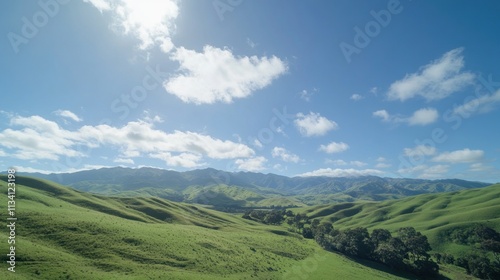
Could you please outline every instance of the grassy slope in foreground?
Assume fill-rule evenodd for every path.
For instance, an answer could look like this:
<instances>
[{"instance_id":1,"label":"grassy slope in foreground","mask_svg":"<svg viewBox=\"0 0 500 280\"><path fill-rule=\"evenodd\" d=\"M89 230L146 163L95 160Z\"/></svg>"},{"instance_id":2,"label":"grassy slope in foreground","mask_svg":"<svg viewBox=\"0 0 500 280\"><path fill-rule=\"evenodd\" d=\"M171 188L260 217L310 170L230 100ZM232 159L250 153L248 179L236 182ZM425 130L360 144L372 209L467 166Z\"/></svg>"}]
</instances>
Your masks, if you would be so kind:
<instances>
[{"instance_id":1,"label":"grassy slope in foreground","mask_svg":"<svg viewBox=\"0 0 500 280\"><path fill-rule=\"evenodd\" d=\"M321 250L315 243L284 231L281 227L265 226L231 215L188 205L155 198L119 198L101 197L75 191L48 181L26 178L17 178L16 199L16 273L7 271L6 256L8 249L6 229L1 231L0 241L1 262L0 279L11 279L329 279L333 275L346 279L402 279L396 276L360 265L341 256ZM6 222L7 186L2 175L0 183L0 219Z\"/></svg>"},{"instance_id":2,"label":"grassy slope in foreground","mask_svg":"<svg viewBox=\"0 0 500 280\"><path fill-rule=\"evenodd\" d=\"M381 228L396 230L401 227L412 226L427 236L434 250L456 254L463 253L470 250L470 247L449 243L443 238L443 234L446 230L456 227L465 227L475 223L484 224L499 231L500 227L500 183L485 188L466 190L456 192L435 194L428 194L402 199L375 203L371 202L344 203L311 207L294 210L307 213L309 217L316 218L331 222L338 228L366 227L370 229Z\"/></svg>"}]
</instances>

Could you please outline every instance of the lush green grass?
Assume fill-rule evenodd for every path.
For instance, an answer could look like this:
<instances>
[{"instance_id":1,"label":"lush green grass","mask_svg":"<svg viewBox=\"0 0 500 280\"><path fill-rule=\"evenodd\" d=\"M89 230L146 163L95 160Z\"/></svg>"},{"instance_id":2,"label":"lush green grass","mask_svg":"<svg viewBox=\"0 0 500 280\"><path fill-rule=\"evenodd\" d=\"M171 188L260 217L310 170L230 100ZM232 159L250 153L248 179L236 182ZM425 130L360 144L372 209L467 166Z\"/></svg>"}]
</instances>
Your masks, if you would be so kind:
<instances>
[{"instance_id":1,"label":"lush green grass","mask_svg":"<svg viewBox=\"0 0 500 280\"><path fill-rule=\"evenodd\" d=\"M311 240L307 240L278 226L267 226L232 215L189 204L177 203L153 197L142 198L108 197L79 192L51 182L28 178L17 178L16 209L18 220L16 224L16 273L7 272L6 255L8 249L6 229L1 231L0 240L4 240L0 245L1 260L0 279L330 279L337 274L340 279L399 279L389 273L361 265L339 255L323 251ZM6 222L7 184L0 180L0 219Z\"/></svg>"},{"instance_id":2,"label":"lush green grass","mask_svg":"<svg viewBox=\"0 0 500 280\"><path fill-rule=\"evenodd\" d=\"M332 222L336 228L351 228L361 226L371 229L378 228L385 228L391 230L395 230L401 227L412 226L427 236L434 250L456 254L460 254L472 250L469 246L456 245L446 241L443 235L445 231L452 228L469 226L474 223L480 223L500 231L500 183L489 187L446 193L421 195L403 199L380 202L364 202L342 203L294 209L294 211L306 213L310 217Z\"/></svg>"}]
</instances>

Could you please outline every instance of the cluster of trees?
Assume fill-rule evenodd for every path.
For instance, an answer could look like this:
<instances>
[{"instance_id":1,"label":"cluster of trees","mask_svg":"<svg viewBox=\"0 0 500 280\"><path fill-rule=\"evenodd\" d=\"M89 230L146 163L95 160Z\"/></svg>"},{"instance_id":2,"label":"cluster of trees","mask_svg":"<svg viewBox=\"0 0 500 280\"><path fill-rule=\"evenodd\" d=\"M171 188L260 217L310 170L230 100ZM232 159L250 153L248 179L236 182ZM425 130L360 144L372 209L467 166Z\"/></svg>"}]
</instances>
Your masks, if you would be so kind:
<instances>
[{"instance_id":1,"label":"cluster of trees","mask_svg":"<svg viewBox=\"0 0 500 280\"><path fill-rule=\"evenodd\" d=\"M384 264L392 268L406 271L410 271L420 276L431 277L437 276L439 272L439 266L433 261L428 253L431 249L426 236L417 231L412 227L399 228L396 238L387 229L374 229L370 235L366 228L360 227L341 231L334 229L330 223L319 224L315 219L310 226L316 241L325 249L340 252L350 256L371 260Z\"/></svg>"},{"instance_id":2,"label":"cluster of trees","mask_svg":"<svg viewBox=\"0 0 500 280\"><path fill-rule=\"evenodd\" d=\"M483 225L479 224L464 228L454 228L444 234L444 238L458 244L467 245L479 249L475 251L479 254L473 254L463 257L454 258L453 256L446 254L441 254L437 253L434 255L437 261L441 263L453 264L465 268L468 274L469 274L482 279L500 279L500 233L493 229ZM493 256L492 260L488 257L488 253Z\"/></svg>"},{"instance_id":3,"label":"cluster of trees","mask_svg":"<svg viewBox=\"0 0 500 280\"><path fill-rule=\"evenodd\" d=\"M294 215L292 211L283 209L279 209L281 210L274 210L270 211L266 210L249 210L244 213L243 218L257 221L265 224L278 225L282 224L283 221L288 217L293 217Z\"/></svg>"},{"instance_id":4,"label":"cluster of trees","mask_svg":"<svg viewBox=\"0 0 500 280\"><path fill-rule=\"evenodd\" d=\"M498 250L500 247L500 233L493 229L484 225L480 224L476 224L470 227L462 228L456 228L452 229L445 233L445 237L449 240L453 242L458 244L471 245L479 245L482 249L492 251ZM498 251L495 253L499 253Z\"/></svg>"},{"instance_id":5,"label":"cluster of trees","mask_svg":"<svg viewBox=\"0 0 500 280\"><path fill-rule=\"evenodd\" d=\"M500 279L500 264L498 260L490 261L490 259L484 255L473 254L463 257L459 257L455 259L452 255L448 254L435 253L434 257L438 263L442 263L456 265L465 268L468 274L472 275L481 279Z\"/></svg>"},{"instance_id":6,"label":"cluster of trees","mask_svg":"<svg viewBox=\"0 0 500 280\"><path fill-rule=\"evenodd\" d=\"M431 249L426 236L423 235L412 227L399 228L397 237L393 237L389 231L384 229L376 229L372 231L371 236L366 228L360 227L341 231L333 228L332 223L320 223L318 219L311 220L304 214L295 215L292 211L278 210L271 211L254 210L245 212L243 217L269 224L281 224L284 220L290 226L293 231L301 233L303 237L313 239L321 246L327 250L339 252L353 257L371 260L387 265L392 268L406 271L410 271L418 275L429 277L438 276L439 266L433 261L428 253Z\"/></svg>"}]
</instances>

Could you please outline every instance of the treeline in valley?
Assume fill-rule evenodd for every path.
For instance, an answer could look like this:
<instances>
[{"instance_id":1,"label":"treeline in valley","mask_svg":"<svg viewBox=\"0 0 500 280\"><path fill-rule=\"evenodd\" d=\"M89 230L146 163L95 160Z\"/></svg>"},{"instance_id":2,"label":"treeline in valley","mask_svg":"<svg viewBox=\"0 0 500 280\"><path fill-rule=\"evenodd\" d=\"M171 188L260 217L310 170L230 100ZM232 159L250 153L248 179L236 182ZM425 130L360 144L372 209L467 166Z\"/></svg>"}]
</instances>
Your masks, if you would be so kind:
<instances>
[{"instance_id":1,"label":"treeline in valley","mask_svg":"<svg viewBox=\"0 0 500 280\"><path fill-rule=\"evenodd\" d=\"M429 254L431 247L426 236L417 231L412 227L408 227L400 228L397 232L397 236L392 236L391 232L385 229L374 229L370 235L367 228L360 227L351 229L341 230L335 229L331 223L320 223L318 219L311 220L304 214L295 214L289 210L276 210L272 211L258 210L246 211L244 218L258 221L267 224L271 224L278 225L284 222L290 226L291 230L301 233L303 237L313 239L322 247L327 250L341 253L353 257L375 261L386 265L394 269L406 271L410 271L415 274L424 277L436 277L439 273L439 267Z\"/></svg>"}]
</instances>

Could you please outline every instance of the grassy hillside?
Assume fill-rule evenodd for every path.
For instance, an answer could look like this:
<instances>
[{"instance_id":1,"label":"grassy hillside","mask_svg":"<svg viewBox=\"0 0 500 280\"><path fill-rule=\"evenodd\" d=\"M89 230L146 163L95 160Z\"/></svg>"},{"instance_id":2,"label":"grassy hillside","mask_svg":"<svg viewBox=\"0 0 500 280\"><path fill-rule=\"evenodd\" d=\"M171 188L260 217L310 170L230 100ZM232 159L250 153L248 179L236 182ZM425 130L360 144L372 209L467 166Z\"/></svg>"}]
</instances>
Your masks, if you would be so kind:
<instances>
[{"instance_id":1,"label":"grassy hillside","mask_svg":"<svg viewBox=\"0 0 500 280\"><path fill-rule=\"evenodd\" d=\"M215 211L192 205L174 202L152 197L145 198L105 197L87 194L47 181L29 178L17 178L16 201L16 273L7 271L6 256L8 249L6 229L1 231L0 240L1 261L0 278L5 279L330 279L333 274L345 279L403 279L389 273L364 266L339 255L323 251L313 242L276 226L266 226L232 215ZM7 221L7 186L4 175L0 184L0 219Z\"/></svg>"},{"instance_id":2,"label":"grassy hillside","mask_svg":"<svg viewBox=\"0 0 500 280\"><path fill-rule=\"evenodd\" d=\"M407 226L413 226L419 231L428 236L431 246L436 250L458 254L472 249L467 246L462 246L448 242L444 236L447 231L454 228L467 227L475 223L480 223L500 231L500 183L485 188L446 193L421 195L403 199L380 202L354 202L310 207L294 210L306 213L309 217L331 222L338 228L366 227L370 229L381 228L392 230Z\"/></svg>"}]
</instances>

